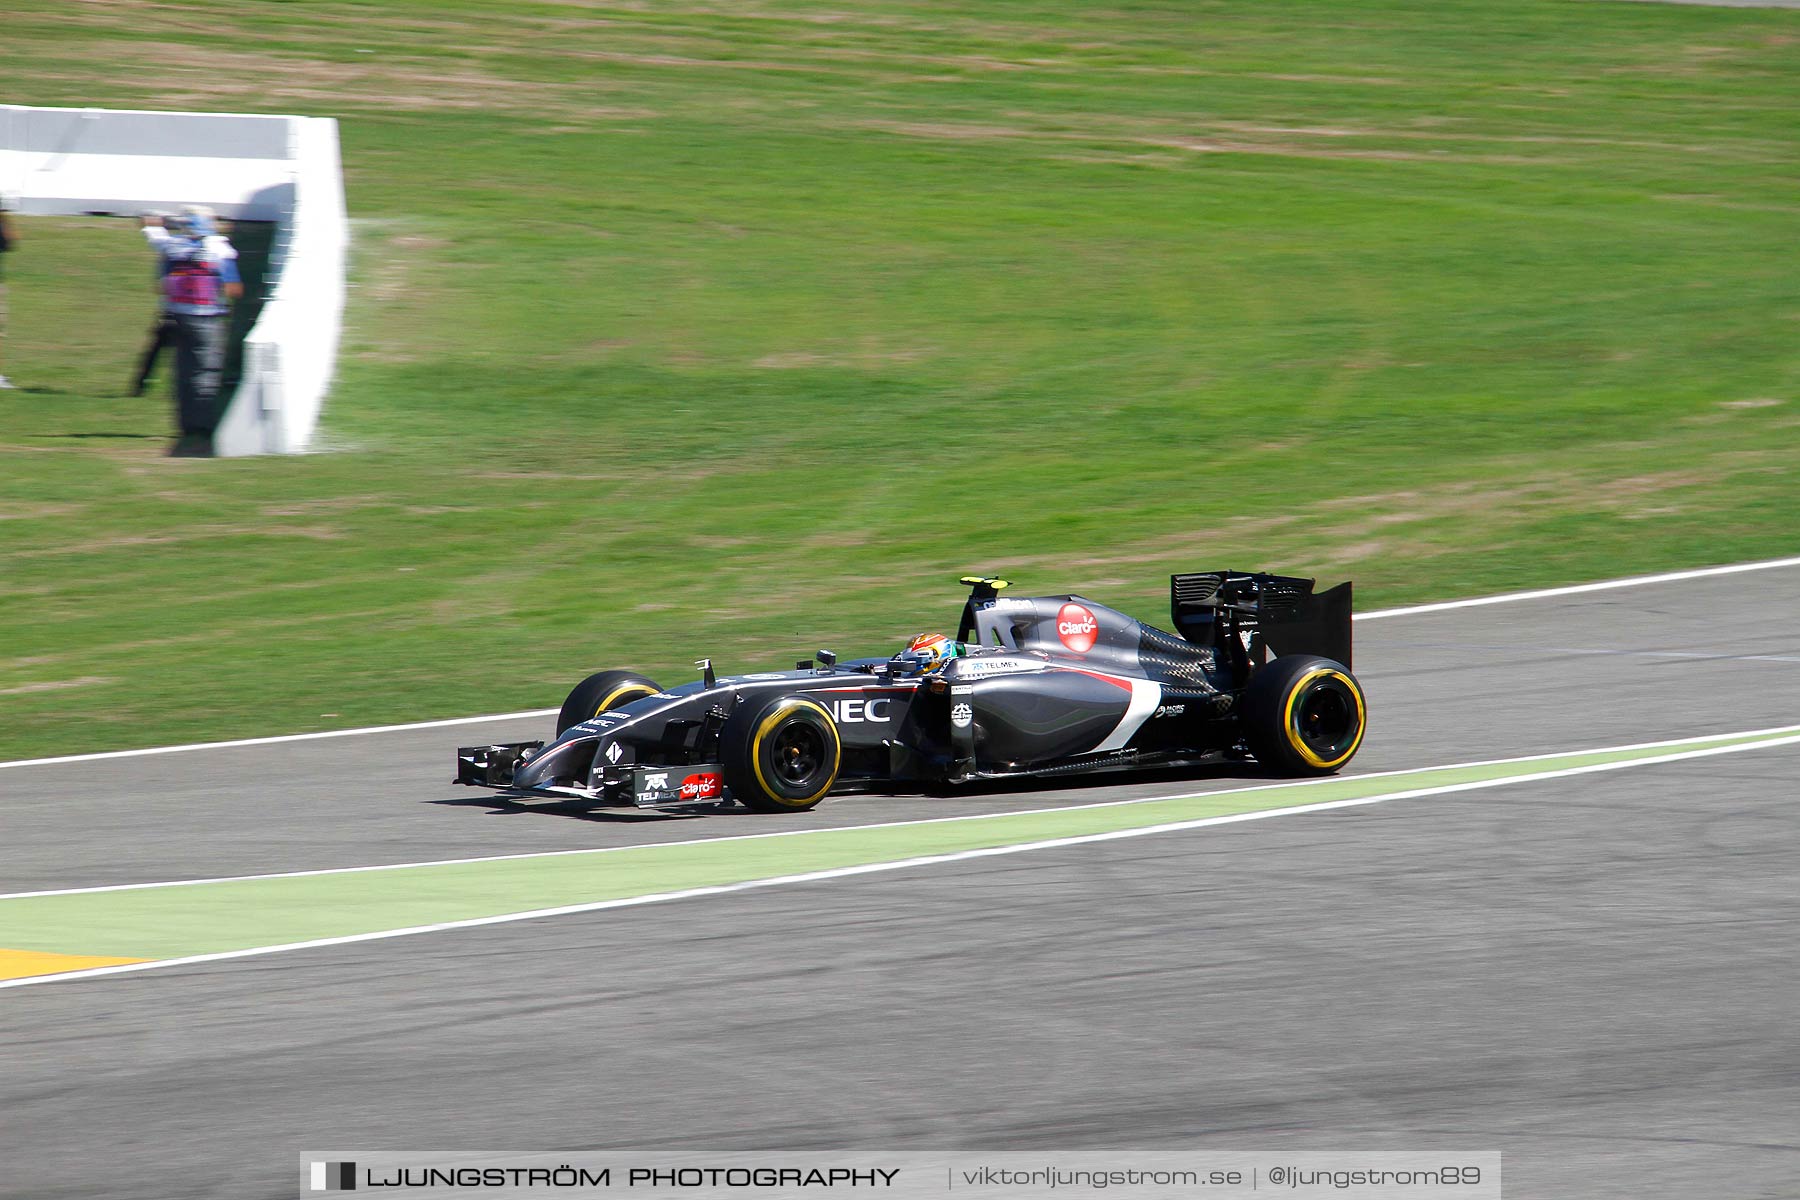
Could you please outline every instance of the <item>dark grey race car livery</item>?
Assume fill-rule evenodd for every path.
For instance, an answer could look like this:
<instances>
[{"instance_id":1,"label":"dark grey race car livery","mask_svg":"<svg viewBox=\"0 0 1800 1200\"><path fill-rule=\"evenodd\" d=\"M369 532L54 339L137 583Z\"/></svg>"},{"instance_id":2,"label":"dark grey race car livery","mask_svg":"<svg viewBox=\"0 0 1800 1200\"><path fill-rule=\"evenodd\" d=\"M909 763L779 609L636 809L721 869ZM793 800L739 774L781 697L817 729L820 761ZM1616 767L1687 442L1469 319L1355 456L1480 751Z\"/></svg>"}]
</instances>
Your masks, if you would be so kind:
<instances>
[{"instance_id":1,"label":"dark grey race car livery","mask_svg":"<svg viewBox=\"0 0 1800 1200\"><path fill-rule=\"evenodd\" d=\"M826 650L792 670L717 677L704 659L702 680L667 690L638 674L606 670L581 681L562 708L555 740L460 748L456 782L501 790L510 797L656 809L735 801L757 811L805 811L836 790L916 790L965 782L1191 764L1247 753L1281 774L1326 774L1341 768L1356 752L1367 724L1364 694L1351 672L1351 584L1315 594L1312 579L1219 570L1171 577L1172 634L1076 595L1004 597L1005 580L971 577L953 656L923 667L912 653L840 663Z\"/></svg>"}]
</instances>

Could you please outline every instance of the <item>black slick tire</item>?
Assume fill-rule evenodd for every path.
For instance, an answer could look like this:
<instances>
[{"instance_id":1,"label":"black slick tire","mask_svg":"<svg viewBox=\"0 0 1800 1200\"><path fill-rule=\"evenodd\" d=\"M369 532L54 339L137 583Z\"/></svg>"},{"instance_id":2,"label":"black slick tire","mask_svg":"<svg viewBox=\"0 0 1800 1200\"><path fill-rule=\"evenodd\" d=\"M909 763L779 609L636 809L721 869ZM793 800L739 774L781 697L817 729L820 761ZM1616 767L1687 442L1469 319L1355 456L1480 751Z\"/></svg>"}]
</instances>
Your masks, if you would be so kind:
<instances>
[{"instance_id":1,"label":"black slick tire","mask_svg":"<svg viewBox=\"0 0 1800 1200\"><path fill-rule=\"evenodd\" d=\"M1308 655L1276 657L1253 673L1240 702L1243 739L1260 764L1282 775L1328 775L1342 768L1355 755L1366 731L1367 707L1363 691L1349 669L1332 659Z\"/></svg>"},{"instance_id":2,"label":"black slick tire","mask_svg":"<svg viewBox=\"0 0 1800 1200\"><path fill-rule=\"evenodd\" d=\"M842 764L842 742L832 716L821 704L802 695L779 695L760 700L748 700L738 705L728 717L720 733L720 751L726 784L737 801L757 812L800 812L813 808L828 795Z\"/></svg>"},{"instance_id":3,"label":"black slick tire","mask_svg":"<svg viewBox=\"0 0 1800 1200\"><path fill-rule=\"evenodd\" d=\"M557 718L556 731L558 737L568 729L623 704L659 693L662 689L653 681L644 676L629 671L611 670L596 673L581 681L568 695Z\"/></svg>"}]
</instances>

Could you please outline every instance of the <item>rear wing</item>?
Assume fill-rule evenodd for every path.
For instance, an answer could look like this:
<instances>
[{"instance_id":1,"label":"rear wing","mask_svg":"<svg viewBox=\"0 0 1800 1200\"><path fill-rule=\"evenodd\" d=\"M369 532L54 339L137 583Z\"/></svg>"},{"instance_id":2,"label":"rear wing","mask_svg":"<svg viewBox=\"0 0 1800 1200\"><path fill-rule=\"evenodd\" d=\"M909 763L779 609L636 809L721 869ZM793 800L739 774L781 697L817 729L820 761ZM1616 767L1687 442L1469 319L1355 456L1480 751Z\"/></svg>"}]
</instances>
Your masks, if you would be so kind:
<instances>
[{"instance_id":1,"label":"rear wing","mask_svg":"<svg viewBox=\"0 0 1800 1200\"><path fill-rule=\"evenodd\" d=\"M1244 654L1251 666L1260 665L1268 655L1317 654L1352 667L1352 585L1349 581L1315 594L1313 579L1221 570L1221 571L1171 575L1171 615L1178 633L1191 642Z\"/></svg>"}]
</instances>

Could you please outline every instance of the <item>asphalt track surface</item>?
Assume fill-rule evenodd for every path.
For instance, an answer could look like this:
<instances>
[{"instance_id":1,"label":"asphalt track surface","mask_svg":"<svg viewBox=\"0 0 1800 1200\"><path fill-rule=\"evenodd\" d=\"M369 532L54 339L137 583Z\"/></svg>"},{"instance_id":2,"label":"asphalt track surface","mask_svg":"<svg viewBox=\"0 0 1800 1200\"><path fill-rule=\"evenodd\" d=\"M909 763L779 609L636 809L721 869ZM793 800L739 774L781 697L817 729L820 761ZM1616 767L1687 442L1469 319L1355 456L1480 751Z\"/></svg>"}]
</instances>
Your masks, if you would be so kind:
<instances>
[{"instance_id":1,"label":"asphalt track surface","mask_svg":"<svg viewBox=\"0 0 1800 1200\"><path fill-rule=\"evenodd\" d=\"M291 1196L295 1155L304 1148L545 1150L679 1148L1502 1150L1508 1197L1800 1197L1799 746L1727 756L643 907L24 988L0 993L0 1196ZM600 846L1013 809L1240 786L1245 778L1211 773L1119 785L939 798L842 798L804 817L588 815L506 808L446 784L454 744L542 735L540 720L0 771L0 889L6 892ZM1800 568L1363 622L1356 635L1373 728L1353 768L1368 772L1794 724L1800 720Z\"/></svg>"}]
</instances>

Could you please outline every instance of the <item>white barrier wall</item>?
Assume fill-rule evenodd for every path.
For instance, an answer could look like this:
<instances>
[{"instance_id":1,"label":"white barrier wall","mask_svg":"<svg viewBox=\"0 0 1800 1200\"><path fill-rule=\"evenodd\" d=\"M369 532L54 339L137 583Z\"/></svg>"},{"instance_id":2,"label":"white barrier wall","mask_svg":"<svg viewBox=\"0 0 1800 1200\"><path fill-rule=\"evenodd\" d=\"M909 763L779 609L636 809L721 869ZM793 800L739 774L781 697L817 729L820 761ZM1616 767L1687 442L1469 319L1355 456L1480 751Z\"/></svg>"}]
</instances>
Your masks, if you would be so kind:
<instances>
[{"instance_id":1,"label":"white barrier wall","mask_svg":"<svg viewBox=\"0 0 1800 1200\"><path fill-rule=\"evenodd\" d=\"M257 323L245 337L242 380L213 438L216 454L301 453L309 447L335 366L345 299L348 230L335 119L291 118L295 180L289 208L281 217L272 256L277 272Z\"/></svg>"},{"instance_id":2,"label":"white barrier wall","mask_svg":"<svg viewBox=\"0 0 1800 1200\"><path fill-rule=\"evenodd\" d=\"M334 368L343 311L348 234L336 121L328 118L0 106L0 192L14 198L23 214L140 214L206 204L225 217L277 222L266 303L257 323L246 337L243 376L215 435L215 452L222 455L302 452L310 442Z\"/></svg>"}]
</instances>

